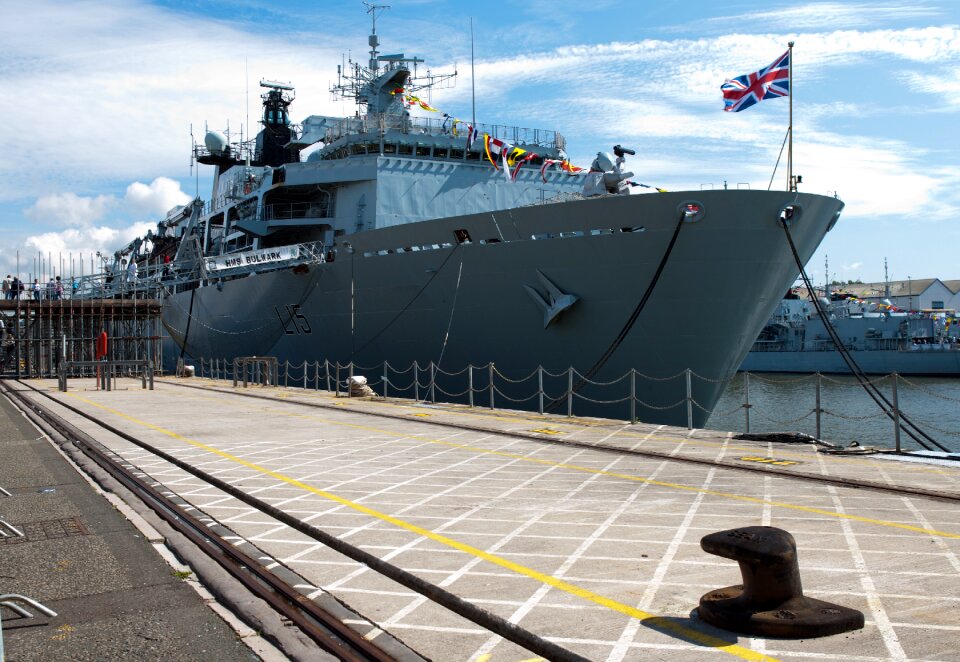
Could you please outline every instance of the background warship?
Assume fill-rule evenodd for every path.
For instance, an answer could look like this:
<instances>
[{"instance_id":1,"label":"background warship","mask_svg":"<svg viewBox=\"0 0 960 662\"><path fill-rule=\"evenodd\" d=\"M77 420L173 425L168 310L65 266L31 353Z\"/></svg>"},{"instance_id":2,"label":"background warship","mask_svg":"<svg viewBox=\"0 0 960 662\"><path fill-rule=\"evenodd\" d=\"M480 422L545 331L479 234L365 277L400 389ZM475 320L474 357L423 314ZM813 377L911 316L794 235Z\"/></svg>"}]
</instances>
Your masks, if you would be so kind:
<instances>
[{"instance_id":1,"label":"background warship","mask_svg":"<svg viewBox=\"0 0 960 662\"><path fill-rule=\"evenodd\" d=\"M957 326L953 321L954 312L906 311L887 304L878 304L836 295L824 300L829 320L857 364L865 373L885 375L895 373L907 375L960 376L960 340ZM810 301L798 298L788 298L781 301L741 366L741 370L750 372L821 373L849 374L850 370L839 353Z\"/></svg>"}]
</instances>

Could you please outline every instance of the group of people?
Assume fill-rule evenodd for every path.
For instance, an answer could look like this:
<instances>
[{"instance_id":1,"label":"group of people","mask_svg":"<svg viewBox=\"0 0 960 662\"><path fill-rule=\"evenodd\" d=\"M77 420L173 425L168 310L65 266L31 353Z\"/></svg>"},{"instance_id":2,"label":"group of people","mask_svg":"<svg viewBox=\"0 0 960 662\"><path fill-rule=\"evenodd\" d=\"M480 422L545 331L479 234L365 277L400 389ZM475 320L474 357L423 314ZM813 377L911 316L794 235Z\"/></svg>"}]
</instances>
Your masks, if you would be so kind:
<instances>
[{"instance_id":1,"label":"group of people","mask_svg":"<svg viewBox=\"0 0 960 662\"><path fill-rule=\"evenodd\" d=\"M60 276L51 277L47 283L42 284L35 278L32 284L26 284L21 280L8 274L2 281L2 290L3 298L9 300L31 297L38 301L45 299L52 300L59 300L63 298L64 288Z\"/></svg>"}]
</instances>

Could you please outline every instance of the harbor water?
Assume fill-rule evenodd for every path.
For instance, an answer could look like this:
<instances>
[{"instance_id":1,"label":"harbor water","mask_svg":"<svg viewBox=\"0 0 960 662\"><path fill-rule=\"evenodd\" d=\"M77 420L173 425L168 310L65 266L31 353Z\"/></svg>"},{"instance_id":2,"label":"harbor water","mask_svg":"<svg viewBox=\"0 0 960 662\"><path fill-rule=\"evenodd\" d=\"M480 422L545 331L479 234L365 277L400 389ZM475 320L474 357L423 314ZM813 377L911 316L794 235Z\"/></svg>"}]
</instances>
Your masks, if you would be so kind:
<instances>
[{"instance_id":1,"label":"harbor water","mask_svg":"<svg viewBox=\"0 0 960 662\"><path fill-rule=\"evenodd\" d=\"M744 432L746 423L744 403L748 400L750 405L750 432L799 432L814 435L816 431L815 409L817 385L817 375L775 374L739 373L732 381L716 406L707 426L712 429ZM821 419L821 439L844 447L855 441L861 445L882 448L894 448L894 423L871 398L853 376L820 375ZM896 386L900 410L918 427L949 450L960 453L960 378L898 376ZM871 381L892 403L894 376L872 376ZM917 443L902 431L901 444L904 450L920 449Z\"/></svg>"}]
</instances>

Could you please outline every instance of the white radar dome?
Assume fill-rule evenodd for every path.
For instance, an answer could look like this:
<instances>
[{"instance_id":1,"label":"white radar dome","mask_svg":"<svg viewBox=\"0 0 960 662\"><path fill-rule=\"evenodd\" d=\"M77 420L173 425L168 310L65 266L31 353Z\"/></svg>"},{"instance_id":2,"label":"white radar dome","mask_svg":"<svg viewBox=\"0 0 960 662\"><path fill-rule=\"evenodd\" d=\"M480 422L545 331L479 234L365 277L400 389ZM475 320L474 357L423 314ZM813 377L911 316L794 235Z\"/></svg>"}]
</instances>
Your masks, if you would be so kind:
<instances>
[{"instance_id":1,"label":"white radar dome","mask_svg":"<svg viewBox=\"0 0 960 662\"><path fill-rule=\"evenodd\" d=\"M227 137L222 133L217 131L208 131L205 136L204 141L205 145L211 154L216 155L222 154L228 145Z\"/></svg>"}]
</instances>

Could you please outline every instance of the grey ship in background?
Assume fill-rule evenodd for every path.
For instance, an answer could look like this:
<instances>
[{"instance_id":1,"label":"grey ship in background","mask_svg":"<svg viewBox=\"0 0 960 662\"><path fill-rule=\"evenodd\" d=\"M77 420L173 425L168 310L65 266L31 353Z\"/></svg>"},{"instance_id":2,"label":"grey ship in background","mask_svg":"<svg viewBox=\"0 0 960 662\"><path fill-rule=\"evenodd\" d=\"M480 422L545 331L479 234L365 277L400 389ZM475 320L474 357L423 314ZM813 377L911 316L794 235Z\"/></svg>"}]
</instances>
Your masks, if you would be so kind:
<instances>
[{"instance_id":1,"label":"grey ship in background","mask_svg":"<svg viewBox=\"0 0 960 662\"><path fill-rule=\"evenodd\" d=\"M954 319L955 311L904 311L886 303L868 302L836 293L831 295L828 288L821 301L830 323L856 363L865 374L888 375L893 373L922 376L960 376L960 330ZM782 300L761 332L740 369L749 372L816 373L850 374L850 370L832 341L824 324L811 301L794 296Z\"/></svg>"},{"instance_id":2,"label":"grey ship in background","mask_svg":"<svg viewBox=\"0 0 960 662\"><path fill-rule=\"evenodd\" d=\"M780 221L785 215L801 259L807 261L844 207L837 198L789 191L713 190L628 195L631 173L621 170L629 150L615 149L617 158L600 152L588 174L565 171L564 137L553 131L415 117L408 112L409 97L437 82L416 77L417 58L380 54L375 18L367 67L351 62L333 90L357 102L355 117L309 116L299 128L289 121L292 86L264 81L262 129L254 142L234 144L212 131L195 151L198 161L216 168L210 198L171 212L152 235L149 253L138 243L126 254L146 267L163 264L163 323L184 356L200 359L271 355L295 365L308 361L354 362L358 373L378 377L384 360L399 371L415 362L452 372L492 363L507 377L525 376L540 367L558 374L572 367L598 381L611 381L636 368L639 419L649 422L686 425L684 370L693 370L694 426L703 427L727 380L737 371L762 327L799 271ZM527 160L511 180L505 173L519 149ZM547 392L563 395L566 376L547 384ZM709 281L722 298L703 297L701 285ZM586 410L624 417L626 404L615 410ZM491 160L482 136L488 136L497 159ZM645 307L638 305L653 282Z\"/></svg>"}]
</instances>

